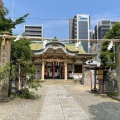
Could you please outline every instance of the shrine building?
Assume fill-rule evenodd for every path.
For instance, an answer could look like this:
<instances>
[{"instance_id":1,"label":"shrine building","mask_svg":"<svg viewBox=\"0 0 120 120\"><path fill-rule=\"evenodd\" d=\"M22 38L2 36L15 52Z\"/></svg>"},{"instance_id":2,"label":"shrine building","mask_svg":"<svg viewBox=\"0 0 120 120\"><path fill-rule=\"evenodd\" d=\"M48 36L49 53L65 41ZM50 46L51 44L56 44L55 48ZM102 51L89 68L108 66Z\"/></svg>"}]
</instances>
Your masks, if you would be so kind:
<instances>
[{"instance_id":1,"label":"shrine building","mask_svg":"<svg viewBox=\"0 0 120 120\"><path fill-rule=\"evenodd\" d=\"M57 40L47 41L49 40L46 40L42 41L35 41L31 42L31 46L30 46L33 53L33 59L32 61L37 69L37 71L35 75L36 78L39 78L43 80L50 79L61 79L65 80L70 79L74 79L77 77L81 77L83 73L84 69L84 65L85 61L90 60L94 57L96 56L96 54L92 54L88 53L85 52L82 45L81 46L81 42L74 43L67 41L69 42L61 42Z\"/></svg>"}]
</instances>

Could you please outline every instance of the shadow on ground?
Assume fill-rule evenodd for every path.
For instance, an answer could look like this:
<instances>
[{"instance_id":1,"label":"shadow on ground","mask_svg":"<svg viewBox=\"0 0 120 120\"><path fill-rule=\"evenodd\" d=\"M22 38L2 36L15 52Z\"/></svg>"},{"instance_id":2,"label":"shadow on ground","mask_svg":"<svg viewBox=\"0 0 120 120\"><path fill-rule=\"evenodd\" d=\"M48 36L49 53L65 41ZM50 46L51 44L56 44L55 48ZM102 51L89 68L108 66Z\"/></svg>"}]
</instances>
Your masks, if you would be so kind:
<instances>
[{"instance_id":1,"label":"shadow on ground","mask_svg":"<svg viewBox=\"0 0 120 120\"><path fill-rule=\"evenodd\" d=\"M89 106L89 111L92 116L94 116L92 120L120 120L120 103L118 102L105 102L95 105L93 105Z\"/></svg>"}]
</instances>

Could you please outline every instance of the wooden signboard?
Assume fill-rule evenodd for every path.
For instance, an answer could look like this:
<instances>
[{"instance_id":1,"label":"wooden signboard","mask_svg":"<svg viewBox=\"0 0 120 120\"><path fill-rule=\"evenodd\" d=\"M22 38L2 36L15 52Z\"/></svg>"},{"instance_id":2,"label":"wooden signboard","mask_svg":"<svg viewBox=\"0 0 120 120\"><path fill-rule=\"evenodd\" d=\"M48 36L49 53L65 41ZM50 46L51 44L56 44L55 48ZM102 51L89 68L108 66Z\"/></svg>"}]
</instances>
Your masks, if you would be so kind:
<instances>
[{"instance_id":1,"label":"wooden signboard","mask_svg":"<svg viewBox=\"0 0 120 120\"><path fill-rule=\"evenodd\" d=\"M97 70L97 72L96 76L97 74L96 79L99 80L103 80L103 76L104 70Z\"/></svg>"}]
</instances>

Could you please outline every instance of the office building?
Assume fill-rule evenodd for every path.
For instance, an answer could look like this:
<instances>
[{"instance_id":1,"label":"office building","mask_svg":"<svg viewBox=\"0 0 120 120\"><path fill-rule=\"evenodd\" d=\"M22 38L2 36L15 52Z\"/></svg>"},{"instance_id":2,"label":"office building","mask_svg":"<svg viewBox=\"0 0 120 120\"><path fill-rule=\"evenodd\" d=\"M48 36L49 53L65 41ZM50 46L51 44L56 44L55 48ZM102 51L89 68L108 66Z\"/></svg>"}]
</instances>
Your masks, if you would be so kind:
<instances>
[{"instance_id":1,"label":"office building","mask_svg":"<svg viewBox=\"0 0 120 120\"><path fill-rule=\"evenodd\" d=\"M100 20L94 28L93 40L94 39L96 40L90 43L92 44L90 44L91 46L89 50L90 53L97 54L97 56L93 59L99 62L101 61L99 57L100 55L100 51L102 44L101 42L96 42L100 39L104 39L104 38L106 34L112 27L116 22L119 22L117 21L103 20L101 20L101 22Z\"/></svg>"},{"instance_id":2,"label":"office building","mask_svg":"<svg viewBox=\"0 0 120 120\"><path fill-rule=\"evenodd\" d=\"M44 34L43 36L43 26L39 26L31 25L25 25L24 28L25 36L34 37L39 37L43 38Z\"/></svg>"},{"instance_id":3,"label":"office building","mask_svg":"<svg viewBox=\"0 0 120 120\"><path fill-rule=\"evenodd\" d=\"M113 25L117 22L119 21L117 21L103 20L102 20L98 22L94 29L95 31L95 35L94 33L95 39L103 39L106 34L109 30L110 29L111 29Z\"/></svg>"},{"instance_id":4,"label":"office building","mask_svg":"<svg viewBox=\"0 0 120 120\"><path fill-rule=\"evenodd\" d=\"M90 16L88 15L82 14L78 14L75 16L73 17L75 18L69 19L69 39L81 39L86 40L84 39L88 40L90 36L89 33L90 35L89 29L90 31ZM83 42L82 40L82 44L85 51L88 52L89 44L89 42L85 41L87 42ZM71 42L76 42L74 40Z\"/></svg>"},{"instance_id":5,"label":"office building","mask_svg":"<svg viewBox=\"0 0 120 120\"><path fill-rule=\"evenodd\" d=\"M89 33L90 37L88 37L92 40L94 39L95 30L94 32L94 30L90 30ZM93 43L91 40L90 45L91 47Z\"/></svg>"}]
</instances>

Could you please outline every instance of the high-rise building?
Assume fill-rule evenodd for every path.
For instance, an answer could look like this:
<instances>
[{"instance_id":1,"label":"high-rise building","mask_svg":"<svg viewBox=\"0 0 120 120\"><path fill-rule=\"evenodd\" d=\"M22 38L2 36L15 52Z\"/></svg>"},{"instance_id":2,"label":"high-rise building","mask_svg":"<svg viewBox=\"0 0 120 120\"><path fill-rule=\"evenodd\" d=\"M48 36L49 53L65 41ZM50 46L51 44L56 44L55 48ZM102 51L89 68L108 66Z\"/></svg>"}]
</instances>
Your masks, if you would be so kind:
<instances>
[{"instance_id":1,"label":"high-rise building","mask_svg":"<svg viewBox=\"0 0 120 120\"><path fill-rule=\"evenodd\" d=\"M88 38L93 39L94 39L95 30L94 32L94 30L90 30L89 33L90 37ZM92 46L92 42L90 42L90 46Z\"/></svg>"},{"instance_id":2,"label":"high-rise building","mask_svg":"<svg viewBox=\"0 0 120 120\"><path fill-rule=\"evenodd\" d=\"M78 14L75 16L73 17L75 18L69 19L69 38L72 39L81 39L86 40L84 39L88 40L90 36L89 33L90 35L89 29L90 31L90 16L88 15L82 14ZM89 42L85 41L86 42L82 42L83 47L86 52L90 51L88 50L89 46ZM76 41L71 41L74 42Z\"/></svg>"},{"instance_id":3,"label":"high-rise building","mask_svg":"<svg viewBox=\"0 0 120 120\"><path fill-rule=\"evenodd\" d=\"M95 39L103 39L106 34L109 30L110 29L111 29L113 25L117 22L119 21L117 21L103 20L102 20L98 22L94 29L95 30L95 34L94 35Z\"/></svg>"},{"instance_id":4,"label":"high-rise building","mask_svg":"<svg viewBox=\"0 0 120 120\"><path fill-rule=\"evenodd\" d=\"M93 53L98 55L93 59L100 62L101 61L99 57L100 55L100 51L102 44L101 42L96 42L100 39L104 39L104 38L106 34L112 27L116 22L119 22L117 21L103 20L101 20L101 22L100 20L94 28L93 40L94 38L96 41L91 42L91 48L89 49L90 53Z\"/></svg>"},{"instance_id":5,"label":"high-rise building","mask_svg":"<svg viewBox=\"0 0 120 120\"><path fill-rule=\"evenodd\" d=\"M43 26L39 26L31 25L25 25L24 28L25 36L38 37L44 38L43 37Z\"/></svg>"}]
</instances>

